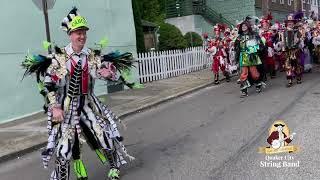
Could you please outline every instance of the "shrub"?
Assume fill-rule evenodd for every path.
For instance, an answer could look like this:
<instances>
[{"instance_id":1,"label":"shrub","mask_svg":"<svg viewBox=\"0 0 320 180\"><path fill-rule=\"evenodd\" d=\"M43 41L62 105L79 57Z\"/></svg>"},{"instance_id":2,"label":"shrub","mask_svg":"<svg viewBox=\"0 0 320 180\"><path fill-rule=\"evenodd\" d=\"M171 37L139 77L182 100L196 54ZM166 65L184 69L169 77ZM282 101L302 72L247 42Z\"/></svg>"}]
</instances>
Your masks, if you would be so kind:
<instances>
[{"instance_id":1,"label":"shrub","mask_svg":"<svg viewBox=\"0 0 320 180\"><path fill-rule=\"evenodd\" d=\"M173 25L166 23L162 23L160 26L160 32L159 30L160 35L159 40L159 49L162 50L168 50L179 49L183 49L187 47L187 43L181 32L178 28Z\"/></svg>"},{"instance_id":2,"label":"shrub","mask_svg":"<svg viewBox=\"0 0 320 180\"><path fill-rule=\"evenodd\" d=\"M200 35L195 32L189 32L185 34L184 37L187 43L187 47L191 47L202 46L203 42L203 41Z\"/></svg>"}]
</instances>

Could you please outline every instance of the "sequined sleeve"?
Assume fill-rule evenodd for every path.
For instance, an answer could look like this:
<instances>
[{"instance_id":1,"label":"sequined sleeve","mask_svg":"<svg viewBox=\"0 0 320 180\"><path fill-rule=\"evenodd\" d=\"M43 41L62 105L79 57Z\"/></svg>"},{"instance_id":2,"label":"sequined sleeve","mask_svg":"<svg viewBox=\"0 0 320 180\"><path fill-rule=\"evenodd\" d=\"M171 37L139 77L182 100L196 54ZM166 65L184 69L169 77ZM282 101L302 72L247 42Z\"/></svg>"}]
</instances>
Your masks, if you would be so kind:
<instances>
[{"instance_id":1,"label":"sequined sleeve","mask_svg":"<svg viewBox=\"0 0 320 180\"><path fill-rule=\"evenodd\" d=\"M66 66L65 63L66 59L64 55L56 55L52 58L52 62L51 64L47 70L46 75L44 81L44 86L47 93L47 98L46 98L48 106L50 107L59 106L60 104L58 100L59 97L58 90L60 86L61 80L62 79L66 76L67 72Z\"/></svg>"}]
</instances>

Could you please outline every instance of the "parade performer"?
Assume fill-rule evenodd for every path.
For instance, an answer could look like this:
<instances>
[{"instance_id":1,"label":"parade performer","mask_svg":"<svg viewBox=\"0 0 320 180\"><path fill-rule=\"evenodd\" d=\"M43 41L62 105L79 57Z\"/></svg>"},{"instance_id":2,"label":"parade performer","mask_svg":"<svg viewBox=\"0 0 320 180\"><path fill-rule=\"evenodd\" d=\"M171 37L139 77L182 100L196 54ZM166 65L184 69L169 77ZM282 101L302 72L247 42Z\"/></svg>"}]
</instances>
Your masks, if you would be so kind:
<instances>
[{"instance_id":1,"label":"parade performer","mask_svg":"<svg viewBox=\"0 0 320 180\"><path fill-rule=\"evenodd\" d=\"M209 43L210 39L209 38L208 33L203 33L203 45L205 48L206 53L208 51Z\"/></svg>"},{"instance_id":2,"label":"parade performer","mask_svg":"<svg viewBox=\"0 0 320 180\"><path fill-rule=\"evenodd\" d=\"M235 58L234 43L232 37L230 28L226 28L225 33L224 31L223 43L223 47L227 55L226 58L225 68L229 75L233 74L237 72L237 68ZM228 82L230 79L225 80Z\"/></svg>"},{"instance_id":3,"label":"parade performer","mask_svg":"<svg viewBox=\"0 0 320 180\"><path fill-rule=\"evenodd\" d=\"M275 23L271 28L274 34L274 45L275 55L274 57L276 65L276 70L281 71L279 72L284 72L285 70L285 63L286 59L284 43L284 29L282 26L279 22L275 22Z\"/></svg>"},{"instance_id":4,"label":"parade performer","mask_svg":"<svg viewBox=\"0 0 320 180\"><path fill-rule=\"evenodd\" d=\"M227 49L228 55L228 70L229 74L234 74L238 73L238 68L236 59L235 55L236 55L234 44L235 41L238 36L238 30L237 28L233 28L230 32L231 33L225 33L225 36L227 36L226 44L228 51Z\"/></svg>"},{"instance_id":5,"label":"parade performer","mask_svg":"<svg viewBox=\"0 0 320 180\"><path fill-rule=\"evenodd\" d=\"M302 72L311 72L312 67L311 60L311 55L309 49L311 39L308 27L309 26L305 18L304 22L302 22L300 23L298 28L300 36L300 42L299 47L301 51L300 60L300 62L303 68Z\"/></svg>"},{"instance_id":6,"label":"parade performer","mask_svg":"<svg viewBox=\"0 0 320 180\"><path fill-rule=\"evenodd\" d=\"M262 41L263 43L263 47L261 44L260 47L261 47L259 51L258 50L258 54L261 60L261 64L257 65L256 67L260 75L259 78L260 79L259 82L261 82L264 88L265 86L266 88L266 83L265 83L267 80L265 67L264 62L262 58L264 46L265 41L263 37ZM261 28L261 24L260 21L262 20L255 16L247 16L245 19L245 21L248 21L252 29L252 32L255 33L259 34ZM251 84L254 84L255 80L252 79L250 75L248 79Z\"/></svg>"},{"instance_id":7,"label":"parade performer","mask_svg":"<svg viewBox=\"0 0 320 180\"><path fill-rule=\"evenodd\" d=\"M315 21L313 19L314 14L310 14L312 15L306 21L304 25L304 26L306 30L306 36L307 40L306 44L308 51L308 52L306 51L307 54L309 54L308 58L305 60L304 69L305 72L312 72L314 58L314 54L313 52L314 48L314 44L312 43L313 37L313 30Z\"/></svg>"},{"instance_id":8,"label":"parade performer","mask_svg":"<svg viewBox=\"0 0 320 180\"><path fill-rule=\"evenodd\" d=\"M248 96L248 89L251 85L248 79L250 73L250 76L256 85L256 90L259 94L261 92L262 84L260 79L259 78L260 75L256 67L258 65L262 65L261 60L258 54L258 52L261 48L260 47L262 43L260 38L258 34L252 31L250 23L247 21L245 21L240 24L239 29L239 36L235 42L236 56L241 68L240 83L241 93L241 97L244 97Z\"/></svg>"},{"instance_id":9,"label":"parade performer","mask_svg":"<svg viewBox=\"0 0 320 180\"><path fill-rule=\"evenodd\" d=\"M239 76L241 73L241 68L239 67L239 63L236 62L238 62L236 55L236 51L235 44L236 40L238 37L239 33L238 33L241 22L237 21L237 23L236 27L233 28L231 32L232 46L230 55L231 54L232 56L231 57L234 62L235 60L235 64L237 67L238 73L240 73ZM237 84L240 84L241 80L240 79L240 75L237 81Z\"/></svg>"},{"instance_id":10,"label":"parade performer","mask_svg":"<svg viewBox=\"0 0 320 180\"><path fill-rule=\"evenodd\" d=\"M213 39L212 40L210 44L209 50L212 54L213 58L212 70L214 74L214 82L215 84L219 84L220 83L219 78L219 70L221 70L223 74L226 78L226 81L229 81L230 79L229 73L226 70L226 59L227 55L223 47L223 42L221 37L221 33L224 31L225 27L224 25L218 24L215 27L214 25L215 38Z\"/></svg>"},{"instance_id":11,"label":"parade performer","mask_svg":"<svg viewBox=\"0 0 320 180\"><path fill-rule=\"evenodd\" d=\"M268 14L265 18L264 16L260 22L261 24L260 37L264 39L265 43L265 47L263 52L262 59L263 63L265 66L266 73L269 73L271 78L275 78L276 74L275 66L274 53L274 45L273 47L274 38L273 33L270 28L271 24L271 21L273 18L271 14Z\"/></svg>"},{"instance_id":12,"label":"parade performer","mask_svg":"<svg viewBox=\"0 0 320 180\"><path fill-rule=\"evenodd\" d=\"M312 35L313 35L312 42L313 46L314 44L314 49L313 51L315 52L313 52L315 59L314 57L314 62L319 63L320 61L320 23L319 19L316 23L316 25L315 30L314 28Z\"/></svg>"},{"instance_id":13,"label":"parade performer","mask_svg":"<svg viewBox=\"0 0 320 180\"><path fill-rule=\"evenodd\" d=\"M78 179L88 179L84 164L81 160L81 147L84 137L102 161L108 160L110 164L110 169L107 175L109 179L114 180L119 179L120 175L120 166L127 163L125 159L133 160L134 158L128 154L126 149L122 142L123 138L120 134L116 123L120 121L116 115L105 105L104 106L94 93L94 85L95 79L108 80L116 80L120 79L125 82L125 78L122 74L127 71L127 68L132 66L132 53L126 53L122 54L116 53L111 53L107 55L101 55L101 49L95 50L86 47L86 33L89 29L85 18L79 15L76 8L73 8L63 20L62 27L67 33L70 39L70 44L63 48L55 47L54 52L47 56L39 55L28 55L22 65L26 70L24 75L36 74L38 85L40 92L45 98L48 117L48 125L49 135L47 147L42 154L45 167L47 167L49 159L56 153L55 168L50 177L50 180L69 180L70 162L72 158L74 162L74 170ZM130 87L134 84L128 84Z\"/></svg>"},{"instance_id":14,"label":"parade performer","mask_svg":"<svg viewBox=\"0 0 320 180\"><path fill-rule=\"evenodd\" d=\"M290 14L288 15L286 21L285 19L286 29L284 33L285 42L286 54L286 63L285 63L287 82L287 87L291 87L293 84L293 80L296 76L297 81L297 85L298 84L302 83L302 78L303 68L300 61L300 56L301 52L299 48L300 41L300 37L301 35L298 30L295 26L295 24L303 15L303 13L298 13L294 14Z\"/></svg>"}]
</instances>

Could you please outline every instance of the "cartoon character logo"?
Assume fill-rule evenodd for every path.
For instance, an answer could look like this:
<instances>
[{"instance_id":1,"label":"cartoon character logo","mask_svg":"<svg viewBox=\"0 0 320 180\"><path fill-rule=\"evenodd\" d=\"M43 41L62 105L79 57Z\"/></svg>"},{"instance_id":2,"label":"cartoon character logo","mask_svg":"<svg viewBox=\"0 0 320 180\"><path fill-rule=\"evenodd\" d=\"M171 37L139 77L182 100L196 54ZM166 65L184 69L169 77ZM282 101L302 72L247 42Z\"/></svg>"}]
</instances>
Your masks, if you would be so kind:
<instances>
[{"instance_id":1,"label":"cartoon character logo","mask_svg":"<svg viewBox=\"0 0 320 180\"><path fill-rule=\"evenodd\" d=\"M276 120L271 126L269 130L269 135L267 139L267 141L270 146L268 147L260 147L259 150L260 153L271 154L281 153L288 152L290 153L298 151L299 148L297 146L289 145L293 140L293 139L296 134L297 133L294 133L290 134L290 130L287 125L283 120Z\"/></svg>"}]
</instances>

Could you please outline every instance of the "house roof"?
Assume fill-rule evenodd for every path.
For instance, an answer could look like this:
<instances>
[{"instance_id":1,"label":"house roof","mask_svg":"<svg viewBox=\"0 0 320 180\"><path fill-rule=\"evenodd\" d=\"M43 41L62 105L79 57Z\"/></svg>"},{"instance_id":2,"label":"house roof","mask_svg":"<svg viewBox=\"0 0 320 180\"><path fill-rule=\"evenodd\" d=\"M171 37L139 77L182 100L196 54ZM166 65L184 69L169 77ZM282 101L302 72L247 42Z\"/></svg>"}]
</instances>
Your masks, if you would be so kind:
<instances>
[{"instance_id":1,"label":"house roof","mask_svg":"<svg viewBox=\"0 0 320 180\"><path fill-rule=\"evenodd\" d=\"M141 20L142 26L145 27L154 27L154 28L158 27L157 24L144 20Z\"/></svg>"}]
</instances>

